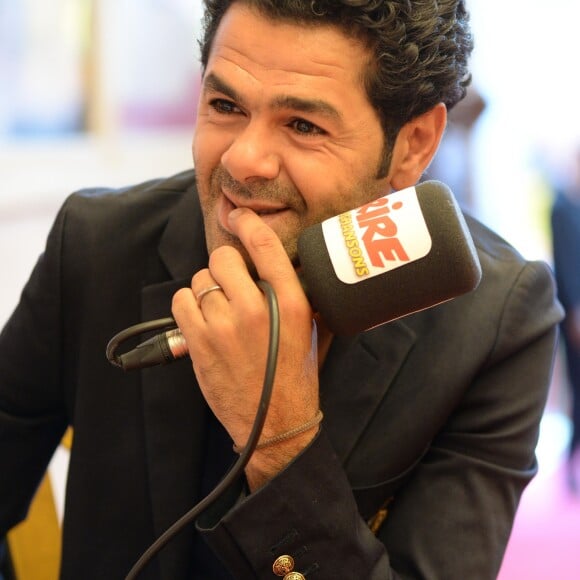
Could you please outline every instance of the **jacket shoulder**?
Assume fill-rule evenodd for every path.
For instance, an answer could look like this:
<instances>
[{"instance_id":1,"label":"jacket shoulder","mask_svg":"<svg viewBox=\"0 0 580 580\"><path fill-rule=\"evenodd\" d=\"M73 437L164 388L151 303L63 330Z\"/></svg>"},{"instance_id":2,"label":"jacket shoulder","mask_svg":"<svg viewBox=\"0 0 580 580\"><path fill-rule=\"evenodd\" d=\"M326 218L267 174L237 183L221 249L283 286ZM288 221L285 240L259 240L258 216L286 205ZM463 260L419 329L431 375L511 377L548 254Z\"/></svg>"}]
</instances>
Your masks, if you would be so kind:
<instances>
[{"instance_id":1,"label":"jacket shoulder","mask_svg":"<svg viewBox=\"0 0 580 580\"><path fill-rule=\"evenodd\" d=\"M118 188L102 187L85 188L72 193L65 202L64 207L69 211L81 213L85 210L90 211L92 219L98 218L100 211L109 218L111 211L133 211L141 207L145 208L152 206L159 209L164 206L170 207L178 202L186 192L195 186L195 172L191 169L172 176L148 180L140 183Z\"/></svg>"},{"instance_id":2,"label":"jacket shoulder","mask_svg":"<svg viewBox=\"0 0 580 580\"><path fill-rule=\"evenodd\" d=\"M515 262L523 265L526 261L522 254L517 250L505 239L475 218L469 215L465 215L465 219L480 257L486 256L491 260L510 263Z\"/></svg>"}]
</instances>

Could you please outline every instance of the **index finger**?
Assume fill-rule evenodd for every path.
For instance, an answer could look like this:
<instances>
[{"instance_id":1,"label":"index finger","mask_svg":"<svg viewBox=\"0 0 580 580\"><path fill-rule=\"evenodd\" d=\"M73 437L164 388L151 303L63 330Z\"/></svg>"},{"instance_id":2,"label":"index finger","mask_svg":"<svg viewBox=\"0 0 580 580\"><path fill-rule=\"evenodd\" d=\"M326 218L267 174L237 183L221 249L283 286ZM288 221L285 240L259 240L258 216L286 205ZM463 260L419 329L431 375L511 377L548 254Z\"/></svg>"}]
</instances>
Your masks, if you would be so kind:
<instances>
[{"instance_id":1,"label":"index finger","mask_svg":"<svg viewBox=\"0 0 580 580\"><path fill-rule=\"evenodd\" d=\"M302 288L290 259L282 243L276 233L251 210L246 208L238 208L229 213L229 224L232 231L238 237L248 253L255 266L260 278L270 283L278 293L287 291L296 292Z\"/></svg>"}]
</instances>

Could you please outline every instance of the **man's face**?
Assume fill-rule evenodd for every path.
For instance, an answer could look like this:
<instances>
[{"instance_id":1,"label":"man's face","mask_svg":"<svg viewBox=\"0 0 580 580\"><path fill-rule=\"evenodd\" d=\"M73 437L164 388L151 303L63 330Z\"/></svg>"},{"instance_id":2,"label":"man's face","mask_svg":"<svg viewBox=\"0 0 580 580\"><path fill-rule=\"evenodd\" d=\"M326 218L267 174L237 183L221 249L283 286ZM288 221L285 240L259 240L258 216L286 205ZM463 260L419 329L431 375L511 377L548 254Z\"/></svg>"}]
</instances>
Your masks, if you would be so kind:
<instances>
[{"instance_id":1,"label":"man's face","mask_svg":"<svg viewBox=\"0 0 580 580\"><path fill-rule=\"evenodd\" d=\"M368 100L360 77L370 55L361 45L330 26L311 28L270 21L240 3L234 3L225 15L215 37L202 84L193 153L209 251L225 244L236 246L246 255L238 240L228 231L227 216L233 208L241 206L253 209L277 233L290 257L295 261L298 236L305 227L377 198L388 190L389 178L376 179L385 140L378 117Z\"/></svg>"}]
</instances>

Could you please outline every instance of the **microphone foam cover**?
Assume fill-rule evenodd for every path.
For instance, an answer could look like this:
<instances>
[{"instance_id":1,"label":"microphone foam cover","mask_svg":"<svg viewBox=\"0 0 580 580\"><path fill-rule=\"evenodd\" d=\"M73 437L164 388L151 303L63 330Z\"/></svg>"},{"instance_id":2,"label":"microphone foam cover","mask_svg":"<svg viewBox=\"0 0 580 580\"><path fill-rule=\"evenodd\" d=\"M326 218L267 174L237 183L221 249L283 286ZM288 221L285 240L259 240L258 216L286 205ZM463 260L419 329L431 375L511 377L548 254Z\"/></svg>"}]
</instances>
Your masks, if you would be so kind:
<instances>
[{"instance_id":1,"label":"microphone foam cover","mask_svg":"<svg viewBox=\"0 0 580 580\"><path fill-rule=\"evenodd\" d=\"M481 280L481 268L473 242L462 213L451 191L445 184L435 181L426 181L416 186L387 195L380 200L400 199L400 202L378 202L386 207L381 224L374 226L374 233L370 233L369 220L382 210L375 210L376 202L341 215L326 221L338 220L344 216L364 227L355 229L359 242L350 242L364 247L372 245L376 239L392 242L403 228L397 218L405 213L394 211L415 202L406 200L417 199L424 221L412 219L411 226L419 232L426 227L427 233L411 233L411 238L425 236L431 239L430 247L426 246L426 254L417 258L406 256L402 245L400 250L407 260L385 259L384 251L382 257L390 269L382 271L371 268L371 275L347 273L348 282L343 275L339 276L331 256L344 249L346 239L329 238L323 224L316 224L304 230L298 241L298 251L301 267L301 279L313 308L318 311L331 331L339 335L351 335L446 301L475 289ZM374 259L366 253L366 259L376 263L376 252ZM381 232L389 234L381 238Z\"/></svg>"}]
</instances>

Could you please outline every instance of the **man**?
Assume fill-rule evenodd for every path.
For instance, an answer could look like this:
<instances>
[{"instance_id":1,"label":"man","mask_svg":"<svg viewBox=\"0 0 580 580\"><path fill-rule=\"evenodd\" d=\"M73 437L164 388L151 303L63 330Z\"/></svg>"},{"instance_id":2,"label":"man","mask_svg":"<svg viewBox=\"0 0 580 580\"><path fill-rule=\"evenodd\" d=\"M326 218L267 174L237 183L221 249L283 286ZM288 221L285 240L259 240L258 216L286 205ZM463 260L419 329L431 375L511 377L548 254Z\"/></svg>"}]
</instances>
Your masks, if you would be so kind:
<instances>
[{"instance_id":1,"label":"man","mask_svg":"<svg viewBox=\"0 0 580 580\"><path fill-rule=\"evenodd\" d=\"M306 226L417 182L433 157L445 127L446 113L464 94L471 43L464 2L206 0L206 31L202 47L203 81L193 148L195 171L119 191L82 192L69 198L56 221L46 249L0 342L1 410L4 472L21 478L1 484L3 530L23 517L33 489L67 424L74 427L64 526L62 576L66 578L121 578L149 544L212 488L247 442L262 384L269 326L267 304L254 278L268 281L278 297L281 325L280 350L271 402L258 449L246 467L244 477L160 552L143 571L142 578L495 578L522 490L536 471L534 451L549 378L557 324L561 316L547 266L526 262L502 240L473 220L469 221L484 273L478 290L450 302L353 337L334 337L311 310L297 277L296 238ZM115 332L138 321L166 317L171 306L192 357L168 366L124 374L104 361L103 347Z\"/></svg>"}]
</instances>

